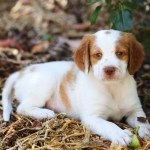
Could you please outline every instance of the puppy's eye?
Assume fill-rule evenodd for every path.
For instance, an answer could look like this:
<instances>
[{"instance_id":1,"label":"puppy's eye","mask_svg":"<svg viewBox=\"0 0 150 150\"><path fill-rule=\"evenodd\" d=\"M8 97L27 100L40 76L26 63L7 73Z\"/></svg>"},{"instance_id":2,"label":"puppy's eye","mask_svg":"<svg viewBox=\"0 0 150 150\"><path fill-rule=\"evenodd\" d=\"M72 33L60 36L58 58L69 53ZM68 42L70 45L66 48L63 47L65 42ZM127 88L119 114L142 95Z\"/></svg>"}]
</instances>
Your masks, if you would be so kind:
<instances>
[{"instance_id":1,"label":"puppy's eye","mask_svg":"<svg viewBox=\"0 0 150 150\"><path fill-rule=\"evenodd\" d=\"M116 53L118 57L121 57L125 55L126 54L122 51L119 51Z\"/></svg>"},{"instance_id":2,"label":"puppy's eye","mask_svg":"<svg viewBox=\"0 0 150 150\"><path fill-rule=\"evenodd\" d=\"M100 59L102 57L102 53L96 53L95 56L96 58Z\"/></svg>"}]
</instances>

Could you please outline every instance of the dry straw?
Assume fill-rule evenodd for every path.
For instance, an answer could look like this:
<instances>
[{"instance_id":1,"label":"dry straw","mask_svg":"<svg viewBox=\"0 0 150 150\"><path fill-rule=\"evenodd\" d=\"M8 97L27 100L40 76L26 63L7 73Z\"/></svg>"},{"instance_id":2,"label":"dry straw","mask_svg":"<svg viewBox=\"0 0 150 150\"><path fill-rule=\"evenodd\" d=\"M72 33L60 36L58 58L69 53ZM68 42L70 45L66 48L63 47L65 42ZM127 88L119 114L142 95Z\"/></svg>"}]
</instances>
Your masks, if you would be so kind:
<instances>
[{"instance_id":1,"label":"dry straw","mask_svg":"<svg viewBox=\"0 0 150 150\"><path fill-rule=\"evenodd\" d=\"M13 113L11 117L11 122L7 123L2 121L2 119L1 118L0 125L0 149L5 150L5 149L14 150L82 150L80 149L89 150L128 150L128 148L121 146L116 147L116 146L111 144L110 142L91 132L88 127L86 127L79 122L79 121L69 118L68 118L63 114L58 114L55 118L48 120L47 119L43 120L35 120L34 118L30 118L21 116L16 113ZM144 142L143 147L142 147L137 150L146 150L150 149L150 139L146 141L142 141ZM122 123L115 123L118 125L122 128L127 128L133 132L133 129L130 128L126 125ZM1 111L0 113L2 113L2 108L0 107Z\"/></svg>"}]
</instances>

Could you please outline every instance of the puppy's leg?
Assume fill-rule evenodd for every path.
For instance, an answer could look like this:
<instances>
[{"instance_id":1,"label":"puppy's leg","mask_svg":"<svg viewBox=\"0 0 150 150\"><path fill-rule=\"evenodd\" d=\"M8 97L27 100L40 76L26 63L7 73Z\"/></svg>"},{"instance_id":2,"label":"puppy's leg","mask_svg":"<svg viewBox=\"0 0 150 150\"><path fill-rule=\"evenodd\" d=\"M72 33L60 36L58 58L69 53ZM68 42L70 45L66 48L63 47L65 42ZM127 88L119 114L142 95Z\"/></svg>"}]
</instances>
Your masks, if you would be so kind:
<instances>
[{"instance_id":1,"label":"puppy's leg","mask_svg":"<svg viewBox=\"0 0 150 150\"><path fill-rule=\"evenodd\" d=\"M111 122L105 120L99 117L90 117L84 116L83 118L82 116L82 121L85 125L89 126L92 131L111 141L113 142L111 143L122 145L128 145L130 143L131 139L131 137L132 133L128 130L124 130L120 128L115 124Z\"/></svg>"},{"instance_id":2,"label":"puppy's leg","mask_svg":"<svg viewBox=\"0 0 150 150\"><path fill-rule=\"evenodd\" d=\"M141 107L133 111L132 112L128 117L127 120L126 120L129 125L134 128L138 126L140 126L139 132L138 133L140 137L145 138L149 138L150 136L150 125L146 119L146 116Z\"/></svg>"},{"instance_id":3,"label":"puppy's leg","mask_svg":"<svg viewBox=\"0 0 150 150\"><path fill-rule=\"evenodd\" d=\"M19 105L17 109L17 111L18 113L26 116L30 116L35 118L37 119L50 118L48 119L55 117L55 113L51 110L49 109L41 108L43 105L40 103L32 103L33 100L29 100L30 99L26 100L23 100Z\"/></svg>"}]
</instances>

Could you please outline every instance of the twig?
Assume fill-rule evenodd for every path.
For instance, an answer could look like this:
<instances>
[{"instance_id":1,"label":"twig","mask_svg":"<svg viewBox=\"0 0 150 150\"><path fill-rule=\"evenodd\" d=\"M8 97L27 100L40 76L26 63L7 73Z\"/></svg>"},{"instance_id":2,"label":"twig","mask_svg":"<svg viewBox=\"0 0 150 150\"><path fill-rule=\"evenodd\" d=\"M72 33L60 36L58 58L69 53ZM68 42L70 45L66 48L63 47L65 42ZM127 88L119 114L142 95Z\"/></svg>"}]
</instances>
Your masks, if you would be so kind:
<instances>
[{"instance_id":1,"label":"twig","mask_svg":"<svg viewBox=\"0 0 150 150\"><path fill-rule=\"evenodd\" d=\"M17 61L19 60L15 61L17 60L6 58L8 59L1 59L1 61L11 62L12 63L20 65L26 65L30 63L31 61L28 60L24 61Z\"/></svg>"}]
</instances>

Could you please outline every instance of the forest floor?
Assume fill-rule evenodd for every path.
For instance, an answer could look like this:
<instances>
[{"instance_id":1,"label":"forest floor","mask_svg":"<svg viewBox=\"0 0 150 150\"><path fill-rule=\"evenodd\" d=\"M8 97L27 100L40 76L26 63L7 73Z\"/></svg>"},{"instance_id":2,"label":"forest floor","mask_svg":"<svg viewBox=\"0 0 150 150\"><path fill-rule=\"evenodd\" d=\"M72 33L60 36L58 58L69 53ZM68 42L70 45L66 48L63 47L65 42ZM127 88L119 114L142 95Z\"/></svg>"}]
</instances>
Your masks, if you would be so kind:
<instances>
[{"instance_id":1,"label":"forest floor","mask_svg":"<svg viewBox=\"0 0 150 150\"><path fill-rule=\"evenodd\" d=\"M85 16L80 17L69 12L69 8L64 11L63 4L56 6L50 3L48 9L52 13L42 16L48 11L43 9L45 5L41 8L37 3L26 5L18 4L17 0L9 3L9 5L1 2L0 21L0 94L0 150L10 149L11 150L27 150L25 149L40 150L50 149L55 150L72 149L81 150L79 149L91 150L128 150L129 148L121 146L115 147L111 142L104 139L92 132L78 121L72 118L68 118L65 114L58 114L55 118L51 119L35 120L37 119L22 116L16 113L16 108L18 104L16 100L13 101L13 107L14 111L11 115L10 122L4 122L2 116L2 106L1 102L2 96L2 88L7 77L12 73L30 64L61 60L72 60L73 51L79 44L83 35L88 33L92 33L99 29L107 28L108 26L103 23L99 23L93 27L91 27L88 21L84 20ZM150 122L150 57L149 53L146 53L145 59L143 64L139 71L134 75L137 82L139 96L144 110L147 116L147 118ZM150 149L150 139L146 140L142 140L143 145L136 150L146 150ZM114 122L119 126L124 129L126 128L130 130L134 133L136 131L130 127L122 121L123 122ZM146 27L145 31L150 33L150 29ZM32 10L33 8L37 8L37 12ZM34 17L38 12L38 18ZM137 36L137 38L141 32L144 35L142 30ZM80 24L80 19L84 21Z\"/></svg>"}]
</instances>

